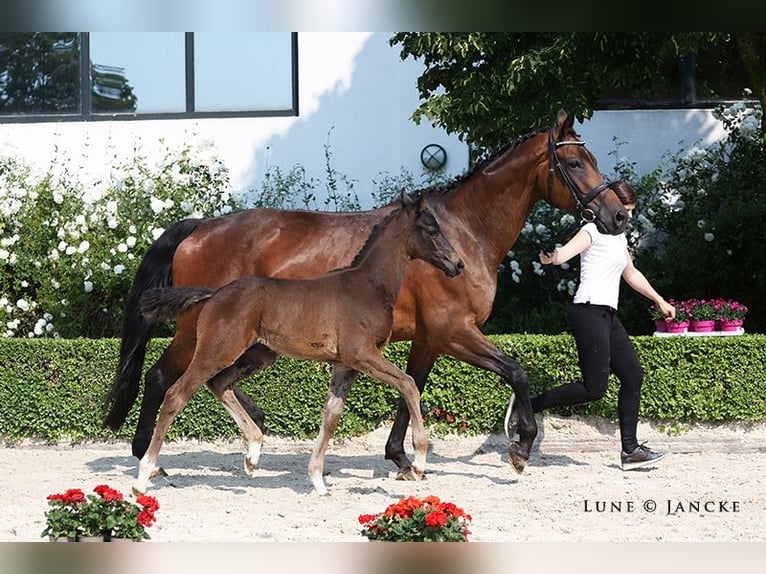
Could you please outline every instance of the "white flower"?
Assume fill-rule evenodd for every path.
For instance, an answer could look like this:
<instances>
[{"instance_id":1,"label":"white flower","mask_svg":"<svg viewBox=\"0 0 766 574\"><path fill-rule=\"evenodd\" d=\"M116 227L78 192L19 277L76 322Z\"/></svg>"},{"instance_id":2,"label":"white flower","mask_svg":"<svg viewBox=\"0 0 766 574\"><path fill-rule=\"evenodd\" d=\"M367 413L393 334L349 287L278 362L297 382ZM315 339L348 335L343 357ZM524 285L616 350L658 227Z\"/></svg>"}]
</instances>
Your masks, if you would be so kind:
<instances>
[{"instance_id":1,"label":"white flower","mask_svg":"<svg viewBox=\"0 0 766 574\"><path fill-rule=\"evenodd\" d=\"M701 229L705 227L705 221L701 219L697 221L697 227Z\"/></svg>"},{"instance_id":2,"label":"white flower","mask_svg":"<svg viewBox=\"0 0 766 574\"><path fill-rule=\"evenodd\" d=\"M153 240L157 240L162 234L165 230L162 228L152 228L151 233Z\"/></svg>"},{"instance_id":3,"label":"white flower","mask_svg":"<svg viewBox=\"0 0 766 574\"><path fill-rule=\"evenodd\" d=\"M53 200L57 205L61 205L64 201L64 197L61 193L57 191L58 192L54 192L53 196Z\"/></svg>"},{"instance_id":4,"label":"white flower","mask_svg":"<svg viewBox=\"0 0 766 574\"><path fill-rule=\"evenodd\" d=\"M88 250L90 246L89 241L85 240L80 243L80 244L77 250L81 254Z\"/></svg>"},{"instance_id":5,"label":"white flower","mask_svg":"<svg viewBox=\"0 0 766 574\"><path fill-rule=\"evenodd\" d=\"M117 251L121 253L126 253L128 250L128 246L124 243L119 243L117 247Z\"/></svg>"},{"instance_id":6,"label":"white flower","mask_svg":"<svg viewBox=\"0 0 766 574\"><path fill-rule=\"evenodd\" d=\"M66 251L65 250L66 255L70 255L74 254L77 250L75 247L70 245L71 246L67 246Z\"/></svg>"},{"instance_id":7,"label":"white flower","mask_svg":"<svg viewBox=\"0 0 766 574\"><path fill-rule=\"evenodd\" d=\"M152 210L155 214L159 214L165 209L166 205L164 201L153 196L150 201L150 206Z\"/></svg>"},{"instance_id":8,"label":"white flower","mask_svg":"<svg viewBox=\"0 0 766 574\"><path fill-rule=\"evenodd\" d=\"M117 264L119 265L115 265L113 270L116 275L121 275L124 271L125 270L125 266L121 264Z\"/></svg>"},{"instance_id":9,"label":"white flower","mask_svg":"<svg viewBox=\"0 0 766 574\"><path fill-rule=\"evenodd\" d=\"M92 292L93 288L93 283L90 281L84 281L84 291L87 293Z\"/></svg>"},{"instance_id":10,"label":"white flower","mask_svg":"<svg viewBox=\"0 0 766 574\"><path fill-rule=\"evenodd\" d=\"M7 261L10 257L10 252L4 249L0 248L0 260L2 260Z\"/></svg>"},{"instance_id":11,"label":"white flower","mask_svg":"<svg viewBox=\"0 0 766 574\"><path fill-rule=\"evenodd\" d=\"M16 301L16 306L23 311L26 311L30 309L30 304L24 299L20 299Z\"/></svg>"},{"instance_id":12,"label":"white flower","mask_svg":"<svg viewBox=\"0 0 766 574\"><path fill-rule=\"evenodd\" d=\"M705 241L710 242L714 241L715 237L713 233L709 232L708 232L704 234L704 237Z\"/></svg>"},{"instance_id":13,"label":"white flower","mask_svg":"<svg viewBox=\"0 0 766 574\"><path fill-rule=\"evenodd\" d=\"M126 240L126 244L128 248L133 248L136 244L136 238L133 236L129 236Z\"/></svg>"}]
</instances>

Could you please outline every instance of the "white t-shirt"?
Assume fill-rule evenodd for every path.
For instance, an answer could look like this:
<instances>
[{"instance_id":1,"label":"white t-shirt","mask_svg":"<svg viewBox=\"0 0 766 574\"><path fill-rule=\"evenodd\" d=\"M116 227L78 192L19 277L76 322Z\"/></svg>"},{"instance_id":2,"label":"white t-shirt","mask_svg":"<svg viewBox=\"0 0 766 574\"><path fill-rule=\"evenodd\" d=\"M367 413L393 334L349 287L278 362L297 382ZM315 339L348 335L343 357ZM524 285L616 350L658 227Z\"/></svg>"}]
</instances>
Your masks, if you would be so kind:
<instances>
[{"instance_id":1,"label":"white t-shirt","mask_svg":"<svg viewBox=\"0 0 766 574\"><path fill-rule=\"evenodd\" d=\"M582 228L591 236L592 244L580 254L580 283L573 299L574 303L588 303L609 306L617 310L618 304L621 275L628 263L626 251L627 241L624 233L617 235L601 234L594 223L587 223Z\"/></svg>"}]
</instances>

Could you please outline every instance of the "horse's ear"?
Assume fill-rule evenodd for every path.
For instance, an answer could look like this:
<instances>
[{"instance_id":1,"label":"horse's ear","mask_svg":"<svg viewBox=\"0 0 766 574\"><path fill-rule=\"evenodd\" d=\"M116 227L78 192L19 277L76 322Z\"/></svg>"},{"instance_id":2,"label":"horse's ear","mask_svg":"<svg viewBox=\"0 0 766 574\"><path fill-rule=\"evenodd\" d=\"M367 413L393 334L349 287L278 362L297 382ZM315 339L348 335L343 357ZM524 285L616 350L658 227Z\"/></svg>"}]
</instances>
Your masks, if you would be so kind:
<instances>
[{"instance_id":1,"label":"horse's ear","mask_svg":"<svg viewBox=\"0 0 766 574\"><path fill-rule=\"evenodd\" d=\"M555 126L558 132L559 139L563 134L567 133L573 129L574 122L575 118L575 114L568 114L564 109L560 109L557 115L556 124Z\"/></svg>"},{"instance_id":2,"label":"horse's ear","mask_svg":"<svg viewBox=\"0 0 766 574\"><path fill-rule=\"evenodd\" d=\"M404 189L402 189L401 194L401 201L404 207L407 208L411 206L415 203L418 198L410 194Z\"/></svg>"}]
</instances>

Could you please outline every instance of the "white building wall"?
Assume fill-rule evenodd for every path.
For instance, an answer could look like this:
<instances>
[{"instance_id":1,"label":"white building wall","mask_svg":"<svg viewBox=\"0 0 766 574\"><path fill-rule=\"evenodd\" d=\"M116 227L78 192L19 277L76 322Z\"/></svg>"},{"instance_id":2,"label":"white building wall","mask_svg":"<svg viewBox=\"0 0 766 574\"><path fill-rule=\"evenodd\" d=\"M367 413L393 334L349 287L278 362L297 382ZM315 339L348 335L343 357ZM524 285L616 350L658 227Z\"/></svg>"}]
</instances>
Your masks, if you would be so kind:
<instances>
[{"instance_id":1,"label":"white building wall","mask_svg":"<svg viewBox=\"0 0 766 574\"><path fill-rule=\"evenodd\" d=\"M171 149L194 141L211 142L230 171L235 194L258 188L268 165L287 171L296 163L304 166L308 177L325 181L324 144L330 145L332 167L352 180L363 207L371 206L372 181L382 173L397 175L403 167L417 177L421 175L420 150L429 143L438 143L446 149L448 158L446 169L448 175L456 175L468 168L468 148L455 137L424 123L417 127L409 118L418 103L416 81L423 68L413 60L400 61L398 48L388 46L389 33L299 33L299 117L69 122L30 124L0 124L0 153L21 156L26 162L45 170L54 157L56 146L80 166L84 182L106 178L114 158L129 158L136 146L151 155L163 140ZM651 111L601 111L579 128L604 173L612 172L615 162L615 141L620 142L618 154L637 162L639 174L653 170L663 153L700 141L710 143L721 137L723 131L708 110Z\"/></svg>"}]
</instances>

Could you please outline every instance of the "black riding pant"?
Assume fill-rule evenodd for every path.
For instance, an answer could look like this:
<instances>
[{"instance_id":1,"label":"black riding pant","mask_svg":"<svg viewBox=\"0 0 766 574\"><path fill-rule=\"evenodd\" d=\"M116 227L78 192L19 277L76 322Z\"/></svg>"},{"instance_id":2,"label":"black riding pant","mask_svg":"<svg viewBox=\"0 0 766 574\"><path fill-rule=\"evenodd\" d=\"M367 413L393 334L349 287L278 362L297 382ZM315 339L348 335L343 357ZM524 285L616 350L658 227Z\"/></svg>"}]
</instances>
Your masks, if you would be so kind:
<instances>
[{"instance_id":1,"label":"black riding pant","mask_svg":"<svg viewBox=\"0 0 766 574\"><path fill-rule=\"evenodd\" d=\"M633 345L615 311L607 306L584 304L573 304L568 313L569 326L577 345L579 364L582 374L582 381L561 385L531 399L533 411L538 412L551 408L576 405L597 400L603 397L607 390L610 371L614 373L620 382L618 398L618 412L622 446L624 451L630 452L638 446L636 435L638 420L643 372Z\"/></svg>"}]
</instances>

